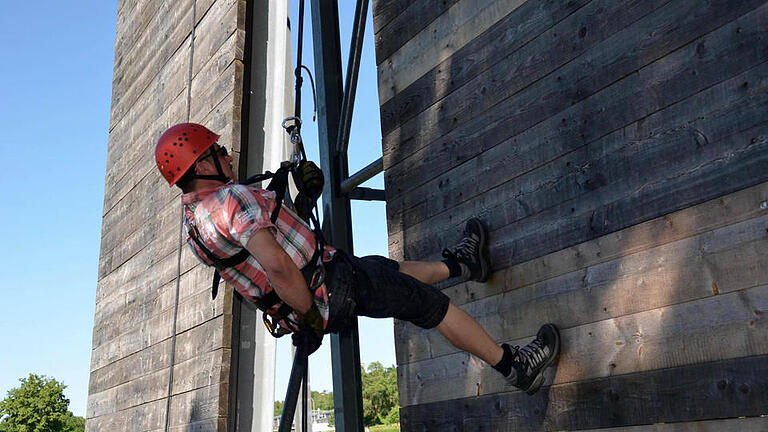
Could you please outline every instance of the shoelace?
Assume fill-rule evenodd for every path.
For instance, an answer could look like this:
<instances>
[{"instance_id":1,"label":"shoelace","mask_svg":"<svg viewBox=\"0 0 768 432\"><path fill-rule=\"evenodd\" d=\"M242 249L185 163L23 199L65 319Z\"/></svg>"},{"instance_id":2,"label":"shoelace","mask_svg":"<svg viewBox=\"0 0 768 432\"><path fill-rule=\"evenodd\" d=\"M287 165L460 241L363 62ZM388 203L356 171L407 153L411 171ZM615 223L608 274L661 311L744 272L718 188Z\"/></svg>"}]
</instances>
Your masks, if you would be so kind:
<instances>
[{"instance_id":1,"label":"shoelace","mask_svg":"<svg viewBox=\"0 0 768 432\"><path fill-rule=\"evenodd\" d=\"M449 255L453 255L457 258L464 259L470 259L474 257L478 248L479 239L472 235L467 235L459 243L454 251L451 251L447 249L443 249L442 256L446 259Z\"/></svg>"},{"instance_id":2,"label":"shoelace","mask_svg":"<svg viewBox=\"0 0 768 432\"><path fill-rule=\"evenodd\" d=\"M545 362L548 355L543 341L537 338L527 345L521 348L519 346L515 346L515 350L517 350L519 356L523 358L524 360L532 370L535 369Z\"/></svg>"}]
</instances>

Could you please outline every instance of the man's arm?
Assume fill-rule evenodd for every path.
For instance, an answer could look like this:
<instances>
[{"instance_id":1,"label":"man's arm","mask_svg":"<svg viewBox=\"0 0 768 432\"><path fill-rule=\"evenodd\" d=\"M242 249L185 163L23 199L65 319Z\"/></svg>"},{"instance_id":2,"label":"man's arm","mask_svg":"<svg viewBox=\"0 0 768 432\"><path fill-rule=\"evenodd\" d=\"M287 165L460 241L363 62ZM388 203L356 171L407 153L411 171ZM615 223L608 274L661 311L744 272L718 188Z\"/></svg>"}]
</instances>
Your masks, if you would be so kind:
<instances>
[{"instance_id":1,"label":"man's arm","mask_svg":"<svg viewBox=\"0 0 768 432\"><path fill-rule=\"evenodd\" d=\"M306 313L312 305L312 299L305 281L299 269L275 239L269 229L259 229L250 239L246 245L246 249L252 254L265 270L270 283L276 291L279 297L296 311L302 314Z\"/></svg>"}]
</instances>

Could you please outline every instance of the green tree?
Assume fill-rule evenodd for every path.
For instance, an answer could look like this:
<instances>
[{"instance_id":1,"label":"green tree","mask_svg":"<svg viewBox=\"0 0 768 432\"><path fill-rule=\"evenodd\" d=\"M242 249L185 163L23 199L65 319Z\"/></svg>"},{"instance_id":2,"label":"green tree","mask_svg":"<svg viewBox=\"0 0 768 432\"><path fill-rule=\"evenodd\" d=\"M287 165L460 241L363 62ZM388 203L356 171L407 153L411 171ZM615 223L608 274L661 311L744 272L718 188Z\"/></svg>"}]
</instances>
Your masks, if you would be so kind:
<instances>
[{"instance_id":1,"label":"green tree","mask_svg":"<svg viewBox=\"0 0 768 432\"><path fill-rule=\"evenodd\" d=\"M311 396L313 403L313 408L319 410L326 411L334 409L333 392L322 392L312 391Z\"/></svg>"},{"instance_id":2,"label":"green tree","mask_svg":"<svg viewBox=\"0 0 768 432\"><path fill-rule=\"evenodd\" d=\"M66 386L62 383L54 379L34 374L30 374L27 378L20 378L20 387L9 390L5 399L0 402L0 432L76 432L84 430L84 418L74 416L68 410L69 400L65 397L63 392Z\"/></svg>"},{"instance_id":3,"label":"green tree","mask_svg":"<svg viewBox=\"0 0 768 432\"><path fill-rule=\"evenodd\" d=\"M284 405L284 401L275 401L274 404L274 416L276 417L282 415L282 413Z\"/></svg>"},{"instance_id":4,"label":"green tree","mask_svg":"<svg viewBox=\"0 0 768 432\"><path fill-rule=\"evenodd\" d=\"M384 367L380 362L372 362L366 369L361 371L363 400L364 421L366 425L387 424L393 423L399 421L399 412L396 368L394 366L390 367Z\"/></svg>"}]
</instances>

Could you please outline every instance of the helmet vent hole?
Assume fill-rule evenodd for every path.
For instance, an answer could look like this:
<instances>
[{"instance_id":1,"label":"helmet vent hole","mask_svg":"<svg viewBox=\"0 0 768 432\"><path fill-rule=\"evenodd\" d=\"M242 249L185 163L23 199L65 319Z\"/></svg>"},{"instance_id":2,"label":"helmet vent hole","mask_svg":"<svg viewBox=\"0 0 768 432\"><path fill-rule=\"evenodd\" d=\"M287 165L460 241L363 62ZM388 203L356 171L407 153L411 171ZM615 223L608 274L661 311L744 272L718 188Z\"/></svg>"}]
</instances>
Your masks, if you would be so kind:
<instances>
[{"instance_id":1,"label":"helmet vent hole","mask_svg":"<svg viewBox=\"0 0 768 432\"><path fill-rule=\"evenodd\" d=\"M189 141L189 139L188 138L184 138L184 141Z\"/></svg>"},{"instance_id":2,"label":"helmet vent hole","mask_svg":"<svg viewBox=\"0 0 768 432\"><path fill-rule=\"evenodd\" d=\"M196 154L196 150L193 150L193 154Z\"/></svg>"},{"instance_id":3,"label":"helmet vent hole","mask_svg":"<svg viewBox=\"0 0 768 432\"><path fill-rule=\"evenodd\" d=\"M180 142L179 147L183 147L183 143L181 143Z\"/></svg>"},{"instance_id":4,"label":"helmet vent hole","mask_svg":"<svg viewBox=\"0 0 768 432\"><path fill-rule=\"evenodd\" d=\"M180 168L177 167L177 171L180 171Z\"/></svg>"},{"instance_id":5,"label":"helmet vent hole","mask_svg":"<svg viewBox=\"0 0 768 432\"><path fill-rule=\"evenodd\" d=\"M181 135L186 136L187 136L187 133L185 132ZM181 139L180 137L179 139Z\"/></svg>"},{"instance_id":6,"label":"helmet vent hole","mask_svg":"<svg viewBox=\"0 0 768 432\"><path fill-rule=\"evenodd\" d=\"M168 153L166 152L163 154L166 156L168 156Z\"/></svg>"},{"instance_id":7,"label":"helmet vent hole","mask_svg":"<svg viewBox=\"0 0 768 432\"><path fill-rule=\"evenodd\" d=\"M173 145L176 146L177 146L177 143L174 142Z\"/></svg>"},{"instance_id":8,"label":"helmet vent hole","mask_svg":"<svg viewBox=\"0 0 768 432\"><path fill-rule=\"evenodd\" d=\"M170 158L173 158L175 156L172 154L171 153Z\"/></svg>"},{"instance_id":9,"label":"helmet vent hole","mask_svg":"<svg viewBox=\"0 0 768 432\"><path fill-rule=\"evenodd\" d=\"M166 163L169 163L169 160L166 160Z\"/></svg>"}]
</instances>

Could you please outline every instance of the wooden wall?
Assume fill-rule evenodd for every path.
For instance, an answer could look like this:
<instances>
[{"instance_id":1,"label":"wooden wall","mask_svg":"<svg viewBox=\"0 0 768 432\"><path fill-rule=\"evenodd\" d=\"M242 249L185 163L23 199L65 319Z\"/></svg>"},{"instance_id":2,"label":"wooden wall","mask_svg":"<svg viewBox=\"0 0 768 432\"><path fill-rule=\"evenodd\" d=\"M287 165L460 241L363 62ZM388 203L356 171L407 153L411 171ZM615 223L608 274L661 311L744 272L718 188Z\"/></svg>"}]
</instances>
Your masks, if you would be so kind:
<instances>
[{"instance_id":1,"label":"wooden wall","mask_svg":"<svg viewBox=\"0 0 768 432\"><path fill-rule=\"evenodd\" d=\"M178 189L170 189L155 168L154 147L161 133L171 125L191 119L223 134L220 142L239 155L242 93L245 0L123 0L119 2L105 196L86 429L90 431L146 431L165 430L167 415L171 430L226 430L232 324L231 313L232 304L231 289L211 303L210 292L211 270L199 265L184 244L179 258L179 237L181 208ZM177 318L174 314L178 259L181 263ZM175 327L175 357L171 358ZM191 86L191 106L187 101Z\"/></svg>"},{"instance_id":2,"label":"wooden wall","mask_svg":"<svg viewBox=\"0 0 768 432\"><path fill-rule=\"evenodd\" d=\"M494 370L448 344L439 334L397 321L396 336L402 427L408 431L606 430L625 431L768 431L768 389L768 69L768 3L764 0L373 0L391 257L398 259L438 259L441 249L455 243L466 219L478 215L489 225L493 273L489 283L447 283L441 286L453 301L479 320L496 340L521 345L529 341L543 322L554 322L562 329L563 351L540 393L530 397L505 384Z\"/></svg>"}]
</instances>

